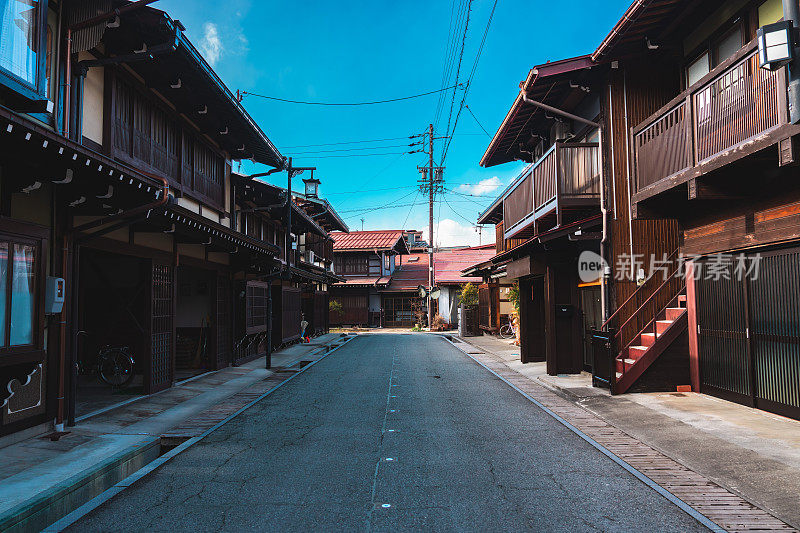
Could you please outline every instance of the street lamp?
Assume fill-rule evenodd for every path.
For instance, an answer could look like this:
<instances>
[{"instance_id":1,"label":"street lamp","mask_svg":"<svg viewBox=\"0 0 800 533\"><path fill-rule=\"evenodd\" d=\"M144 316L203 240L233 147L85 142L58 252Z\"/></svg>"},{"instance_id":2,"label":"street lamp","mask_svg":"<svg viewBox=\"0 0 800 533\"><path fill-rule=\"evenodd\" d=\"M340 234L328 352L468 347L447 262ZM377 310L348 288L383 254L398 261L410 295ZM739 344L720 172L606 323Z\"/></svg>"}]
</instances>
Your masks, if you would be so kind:
<instances>
[{"instance_id":1,"label":"street lamp","mask_svg":"<svg viewBox=\"0 0 800 533\"><path fill-rule=\"evenodd\" d=\"M760 67L771 71L775 71L792 62L794 58L794 40L793 35L794 31L793 22L789 20L763 26L757 30L757 35L759 59Z\"/></svg>"},{"instance_id":2,"label":"street lamp","mask_svg":"<svg viewBox=\"0 0 800 533\"><path fill-rule=\"evenodd\" d=\"M320 181L313 176L313 170L311 177L303 180L305 187L305 196L308 198L318 198L319 189Z\"/></svg>"}]
</instances>

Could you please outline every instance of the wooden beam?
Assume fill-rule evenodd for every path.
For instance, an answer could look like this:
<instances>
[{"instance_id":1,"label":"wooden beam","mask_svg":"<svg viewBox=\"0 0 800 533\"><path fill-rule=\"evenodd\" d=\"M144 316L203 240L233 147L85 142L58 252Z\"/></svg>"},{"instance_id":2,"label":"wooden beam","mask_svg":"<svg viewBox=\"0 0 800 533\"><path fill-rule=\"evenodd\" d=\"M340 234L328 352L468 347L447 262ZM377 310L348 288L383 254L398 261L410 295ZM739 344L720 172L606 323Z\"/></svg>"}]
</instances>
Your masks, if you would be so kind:
<instances>
[{"instance_id":1,"label":"wooden beam","mask_svg":"<svg viewBox=\"0 0 800 533\"><path fill-rule=\"evenodd\" d=\"M734 193L703 181L694 178L689 180L688 184L688 200L741 200L745 198L743 195Z\"/></svg>"}]
</instances>

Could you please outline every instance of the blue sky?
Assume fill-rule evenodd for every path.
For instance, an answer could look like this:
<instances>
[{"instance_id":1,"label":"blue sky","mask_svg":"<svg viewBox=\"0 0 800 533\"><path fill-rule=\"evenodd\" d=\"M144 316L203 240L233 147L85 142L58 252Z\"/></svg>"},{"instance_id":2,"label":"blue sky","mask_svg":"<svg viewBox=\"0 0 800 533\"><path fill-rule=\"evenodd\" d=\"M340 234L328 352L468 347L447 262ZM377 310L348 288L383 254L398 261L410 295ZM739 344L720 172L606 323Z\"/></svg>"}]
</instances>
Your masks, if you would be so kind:
<instances>
[{"instance_id":1,"label":"blue sky","mask_svg":"<svg viewBox=\"0 0 800 533\"><path fill-rule=\"evenodd\" d=\"M153 5L183 22L188 36L204 54L230 88L289 99L340 102L381 100L441 89L453 4L458 8L464 0L337 2L310 0L305 2L240 0L162 0ZM317 156L393 153L385 156L351 157L316 157L312 154L295 155L295 165L317 166L322 195L329 199L352 229L367 229L404 228L427 230L428 204L413 191L418 177L416 167L426 162L425 154L400 155L412 140L398 138L423 133L436 114L438 94L404 102L362 107L325 107L288 104L247 96L243 105L286 156L300 152L359 148L351 152L317 152ZM466 102L486 130L493 135L519 91L518 85L533 65L592 52L629 5L630 0L552 2L512 0L500 0ZM446 159L445 187L463 194L448 192L434 213L442 226L436 241L444 245L477 244L479 235L472 227L479 212L519 173L522 165L511 163L486 170L477 164L490 140L465 109L461 116ZM463 80L471 70L494 0L473 0L461 70ZM390 138L383 142L301 148L294 146ZM445 132L450 106L449 94L436 133ZM493 228L484 229L482 243L494 241ZM245 163L242 172L265 170ZM453 120L462 96L457 92ZM285 172L273 182L284 184ZM441 141L434 148L441 155Z\"/></svg>"}]
</instances>

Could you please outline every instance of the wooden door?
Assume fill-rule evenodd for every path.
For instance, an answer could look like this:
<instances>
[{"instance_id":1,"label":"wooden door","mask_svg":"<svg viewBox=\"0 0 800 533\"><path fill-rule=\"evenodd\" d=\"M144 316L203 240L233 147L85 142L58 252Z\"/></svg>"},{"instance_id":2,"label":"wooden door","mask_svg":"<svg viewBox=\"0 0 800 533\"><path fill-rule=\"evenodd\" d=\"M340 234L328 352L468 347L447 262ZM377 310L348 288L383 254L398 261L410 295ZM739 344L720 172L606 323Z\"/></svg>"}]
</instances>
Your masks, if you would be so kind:
<instances>
[{"instance_id":1,"label":"wooden door","mask_svg":"<svg viewBox=\"0 0 800 533\"><path fill-rule=\"evenodd\" d=\"M174 378L174 355L175 351L174 340L174 270L172 266L152 262L150 318L150 354L149 369L146 382L147 388L146 392L151 394L167 388L171 385Z\"/></svg>"},{"instance_id":2,"label":"wooden door","mask_svg":"<svg viewBox=\"0 0 800 533\"><path fill-rule=\"evenodd\" d=\"M232 360L232 346L231 301L232 289L230 279L227 273L218 273L217 278L216 311L216 368L220 369L228 366Z\"/></svg>"}]
</instances>

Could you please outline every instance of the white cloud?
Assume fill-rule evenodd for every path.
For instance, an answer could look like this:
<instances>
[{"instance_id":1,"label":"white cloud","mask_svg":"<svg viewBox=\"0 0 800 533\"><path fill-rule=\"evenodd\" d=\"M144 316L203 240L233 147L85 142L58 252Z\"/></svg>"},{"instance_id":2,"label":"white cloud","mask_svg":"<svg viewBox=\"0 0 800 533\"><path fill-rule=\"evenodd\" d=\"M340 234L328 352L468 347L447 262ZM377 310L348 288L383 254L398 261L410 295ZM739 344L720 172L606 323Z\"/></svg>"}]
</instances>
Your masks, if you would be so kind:
<instances>
[{"instance_id":1,"label":"white cloud","mask_svg":"<svg viewBox=\"0 0 800 533\"><path fill-rule=\"evenodd\" d=\"M458 191L466 194L470 194L476 196L482 196L491 194L501 187L502 183L499 177L494 177L482 180L476 184L463 184L458 187Z\"/></svg>"},{"instance_id":2,"label":"white cloud","mask_svg":"<svg viewBox=\"0 0 800 533\"><path fill-rule=\"evenodd\" d=\"M223 52L223 45L220 37L218 28L216 24L210 22L206 22L203 27L203 37L199 45L200 51L211 66L215 67Z\"/></svg>"},{"instance_id":3,"label":"white cloud","mask_svg":"<svg viewBox=\"0 0 800 533\"><path fill-rule=\"evenodd\" d=\"M450 219L442 219L434 229L434 235L437 247L470 246L477 246L480 244L489 244L494 242L495 238L495 234L492 227L484 227L480 233L474 226L467 225L463 225L457 221ZM424 240L428 241L428 230L426 226L422 231Z\"/></svg>"}]
</instances>

